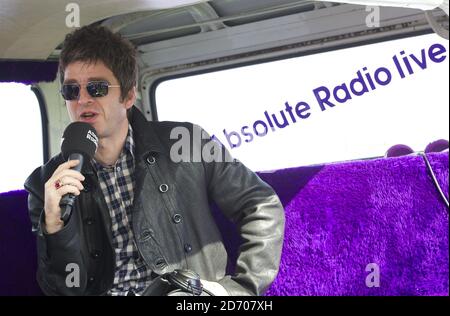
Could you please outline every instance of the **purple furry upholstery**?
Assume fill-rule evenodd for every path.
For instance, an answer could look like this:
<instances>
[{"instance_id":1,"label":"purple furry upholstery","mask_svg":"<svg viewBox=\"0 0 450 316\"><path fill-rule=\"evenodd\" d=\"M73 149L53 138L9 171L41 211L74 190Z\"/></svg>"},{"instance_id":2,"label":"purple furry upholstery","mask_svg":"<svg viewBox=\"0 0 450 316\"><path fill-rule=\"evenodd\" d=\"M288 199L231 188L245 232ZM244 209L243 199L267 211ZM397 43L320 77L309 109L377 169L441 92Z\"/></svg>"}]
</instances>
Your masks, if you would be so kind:
<instances>
[{"instance_id":1,"label":"purple furry upholstery","mask_svg":"<svg viewBox=\"0 0 450 316\"><path fill-rule=\"evenodd\" d=\"M385 155L387 157L398 157L411 154L415 152L409 147L409 146L401 144L397 144L399 145L395 145L388 149L388 150Z\"/></svg>"},{"instance_id":2,"label":"purple furry upholstery","mask_svg":"<svg viewBox=\"0 0 450 316\"><path fill-rule=\"evenodd\" d=\"M430 143L426 146L425 151L426 153L435 152L439 152L450 149L449 148L449 141L444 139L440 139Z\"/></svg>"},{"instance_id":3,"label":"purple furry upholstery","mask_svg":"<svg viewBox=\"0 0 450 316\"><path fill-rule=\"evenodd\" d=\"M295 198L282 199L286 213L286 231L280 273L266 295L449 295L449 254L448 241L449 235L448 210L439 195L428 174L422 156L406 156L395 158L370 160L327 165L296 193ZM428 154L428 156L442 189L448 198L449 153ZM365 280L370 273L364 270L369 263L376 263L380 269L380 287L367 288ZM260 175L271 185L280 179L278 173ZM279 172L297 174L297 168Z\"/></svg>"},{"instance_id":4,"label":"purple furry upholstery","mask_svg":"<svg viewBox=\"0 0 450 316\"><path fill-rule=\"evenodd\" d=\"M13 82L22 83L27 85L39 82L51 82L56 79L58 66L58 62L49 62L27 61L0 61L0 82Z\"/></svg>"},{"instance_id":5,"label":"purple furry upholstery","mask_svg":"<svg viewBox=\"0 0 450 316\"><path fill-rule=\"evenodd\" d=\"M271 173L259 173L260 177L272 185L278 193L286 211L286 233L279 275L266 294L275 295L449 295L449 283L448 212L428 174L422 157L410 155L396 158L369 160L281 170ZM41 294L35 281L36 261L35 239L32 234L27 212L26 191L0 194L0 256L0 295L32 295ZM444 192L448 197L449 153L429 153L428 157ZM233 234L237 231L218 215L217 220L222 225L221 230L231 258L236 258L239 239ZM380 287L366 288L366 265L376 263L380 269Z\"/></svg>"},{"instance_id":6,"label":"purple furry upholstery","mask_svg":"<svg viewBox=\"0 0 450 316\"><path fill-rule=\"evenodd\" d=\"M14 191L0 194L0 259L0 296L13 295L42 295L36 280L37 259L35 238L31 231L31 223L28 216L27 205L27 193L24 191Z\"/></svg>"}]
</instances>

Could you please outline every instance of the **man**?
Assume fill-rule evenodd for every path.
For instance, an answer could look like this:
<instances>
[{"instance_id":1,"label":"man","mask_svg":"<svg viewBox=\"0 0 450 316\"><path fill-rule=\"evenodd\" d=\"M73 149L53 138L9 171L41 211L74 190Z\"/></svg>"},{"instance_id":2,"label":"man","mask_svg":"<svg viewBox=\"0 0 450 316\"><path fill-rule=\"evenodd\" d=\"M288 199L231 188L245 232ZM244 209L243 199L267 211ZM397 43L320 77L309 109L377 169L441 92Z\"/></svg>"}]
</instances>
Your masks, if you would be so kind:
<instances>
[{"instance_id":1,"label":"man","mask_svg":"<svg viewBox=\"0 0 450 316\"><path fill-rule=\"evenodd\" d=\"M26 181L25 187L29 193L29 210L38 245L38 282L46 295L141 295L157 276L179 269L189 269L199 274L205 288L218 295L262 295L278 273L284 229L284 212L279 200L272 189L241 163L221 160L220 151L206 140L191 140L192 152L179 161L173 158L173 148L178 140L170 136L175 129L189 131L190 136L197 134L196 127L188 123L160 122L147 122L144 117L133 105L136 99L136 52L130 42L102 27L88 26L77 30L67 36L60 57L61 92L65 100L71 121L87 122L96 129L99 139L98 149L93 160L84 164L81 173L71 170L79 161L65 162L61 153L33 172ZM209 206L210 201L215 202L225 215L236 223L242 240L234 274L226 276L227 254ZM78 197L71 218L66 222L60 221L61 211L59 204L61 197L70 192ZM205 146L210 146L208 152L215 159L194 159L195 152L201 152Z\"/></svg>"}]
</instances>

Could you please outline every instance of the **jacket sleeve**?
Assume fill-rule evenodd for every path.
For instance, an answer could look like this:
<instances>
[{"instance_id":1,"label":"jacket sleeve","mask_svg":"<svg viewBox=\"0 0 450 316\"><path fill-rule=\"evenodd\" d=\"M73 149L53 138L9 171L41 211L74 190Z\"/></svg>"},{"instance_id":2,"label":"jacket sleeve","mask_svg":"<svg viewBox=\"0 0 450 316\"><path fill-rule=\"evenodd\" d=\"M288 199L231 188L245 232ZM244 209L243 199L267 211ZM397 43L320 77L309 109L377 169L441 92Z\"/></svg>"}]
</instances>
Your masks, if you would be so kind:
<instances>
[{"instance_id":1,"label":"jacket sleeve","mask_svg":"<svg viewBox=\"0 0 450 316\"><path fill-rule=\"evenodd\" d=\"M285 219L283 206L273 189L243 164L237 160L233 160L225 147L215 141L210 141L210 136L201 130L206 139L202 144L203 161L209 194L225 215L236 224L243 241L239 249L235 273L233 276L227 276L218 282L232 295L263 295L274 280L278 272L281 256L284 234Z\"/></svg>"},{"instance_id":2,"label":"jacket sleeve","mask_svg":"<svg viewBox=\"0 0 450 316\"><path fill-rule=\"evenodd\" d=\"M81 258L80 251L80 240L78 230L77 216L72 216L62 230L54 234L49 234L45 231L44 192L44 183L48 180L42 173L42 168L37 168L26 181L24 186L28 193L28 204L29 214L32 224L32 229L36 236L37 242L38 265L37 280L43 292L47 295L82 295L86 292L87 277L86 270Z\"/></svg>"}]
</instances>

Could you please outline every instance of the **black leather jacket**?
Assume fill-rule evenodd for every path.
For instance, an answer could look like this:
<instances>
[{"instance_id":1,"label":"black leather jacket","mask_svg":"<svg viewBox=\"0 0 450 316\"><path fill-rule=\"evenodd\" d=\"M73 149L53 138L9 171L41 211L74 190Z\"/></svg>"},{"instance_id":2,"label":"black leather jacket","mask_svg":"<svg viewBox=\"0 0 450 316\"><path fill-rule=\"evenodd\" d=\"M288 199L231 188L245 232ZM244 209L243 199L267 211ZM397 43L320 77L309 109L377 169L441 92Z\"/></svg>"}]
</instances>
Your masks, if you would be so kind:
<instances>
[{"instance_id":1,"label":"black leather jacket","mask_svg":"<svg viewBox=\"0 0 450 316\"><path fill-rule=\"evenodd\" d=\"M191 142L190 162L174 163L170 157L171 146L179 140L169 138L174 127L187 128L192 136L196 127L188 123L160 122L147 122L144 117L137 109L133 109L130 121L133 128L136 147L136 182L132 226L140 254L154 273L158 275L180 268L195 270L203 279L219 282L232 295L261 295L273 281L278 272L284 232L284 210L275 192L255 174L239 162L217 162L220 150L209 151L214 154L216 162L207 162L195 155L195 151L205 147L207 140ZM109 212L95 174L90 164L85 164L82 171L86 178L83 191L77 199L72 216L63 229L55 234L47 235L42 228L44 217L44 185L59 165L64 162L61 153L43 166L36 169L26 181L25 188L29 192L28 205L33 228L37 235L38 257L37 280L46 295L103 295L112 287L115 264L114 252L112 247L111 222ZM225 275L227 253L209 207L211 201L215 202L226 216L236 223L243 242L240 247L234 275ZM78 264L80 275L80 287L66 287L66 280L73 271L71 263Z\"/></svg>"}]
</instances>

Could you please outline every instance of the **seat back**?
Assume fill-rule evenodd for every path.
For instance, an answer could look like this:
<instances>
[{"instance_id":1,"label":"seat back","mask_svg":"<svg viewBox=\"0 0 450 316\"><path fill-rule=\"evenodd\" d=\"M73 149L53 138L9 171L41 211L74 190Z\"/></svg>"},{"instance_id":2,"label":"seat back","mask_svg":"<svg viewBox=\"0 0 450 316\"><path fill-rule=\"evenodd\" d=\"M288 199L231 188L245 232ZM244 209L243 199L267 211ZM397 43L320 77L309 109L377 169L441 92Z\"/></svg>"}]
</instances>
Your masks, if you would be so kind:
<instances>
[{"instance_id":1,"label":"seat back","mask_svg":"<svg viewBox=\"0 0 450 316\"><path fill-rule=\"evenodd\" d=\"M285 238L279 274L266 295L449 295L449 284L448 211L429 175L422 157L409 155L400 157L348 162L280 170L270 173L259 173L260 177L272 186L278 194L285 208L286 220ZM23 191L0 194L0 256L0 295L42 295L36 280L36 244L27 212L27 193ZM441 188L448 197L449 160L448 153L429 153L428 157ZM238 257L239 239L236 228L214 209L231 259Z\"/></svg>"},{"instance_id":2,"label":"seat back","mask_svg":"<svg viewBox=\"0 0 450 316\"><path fill-rule=\"evenodd\" d=\"M429 175L423 158L419 156L404 156L396 158L368 160L326 165L293 195L285 192L285 186L296 187L296 180L305 170L297 168L260 175L279 192L286 213L286 232L279 275L267 294L272 295L449 295L448 209ZM447 153L427 154L441 188L448 198L449 157Z\"/></svg>"},{"instance_id":3,"label":"seat back","mask_svg":"<svg viewBox=\"0 0 450 316\"><path fill-rule=\"evenodd\" d=\"M36 239L31 230L31 223L28 216L27 203L27 193L24 191L14 191L0 194L0 230L0 296L43 295L36 281L37 258L36 249Z\"/></svg>"}]
</instances>

